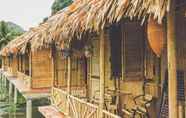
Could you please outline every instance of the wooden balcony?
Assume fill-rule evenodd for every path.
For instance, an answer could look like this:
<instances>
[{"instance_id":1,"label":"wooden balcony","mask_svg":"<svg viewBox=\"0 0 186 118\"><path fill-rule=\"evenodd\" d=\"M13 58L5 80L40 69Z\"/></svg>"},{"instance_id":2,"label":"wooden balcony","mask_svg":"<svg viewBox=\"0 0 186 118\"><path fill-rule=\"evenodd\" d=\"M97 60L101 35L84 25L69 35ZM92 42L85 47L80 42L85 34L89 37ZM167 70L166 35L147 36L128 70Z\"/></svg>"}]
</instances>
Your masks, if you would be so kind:
<instances>
[{"instance_id":1,"label":"wooden balcony","mask_svg":"<svg viewBox=\"0 0 186 118\"><path fill-rule=\"evenodd\" d=\"M56 109L57 109L64 114L70 116L72 118L99 118L99 109L98 105L97 105L87 102L89 100L85 97L86 93L87 92L81 92L86 90L85 89L83 86L81 90L80 88L76 89L75 87L73 88L71 88L72 94L70 95L65 91L61 89L56 88L52 88L52 92L51 99L52 105L56 107ZM120 118L120 117L116 115L111 113L111 112L104 110L103 109L104 118ZM74 97L77 96L79 97Z\"/></svg>"}]
</instances>

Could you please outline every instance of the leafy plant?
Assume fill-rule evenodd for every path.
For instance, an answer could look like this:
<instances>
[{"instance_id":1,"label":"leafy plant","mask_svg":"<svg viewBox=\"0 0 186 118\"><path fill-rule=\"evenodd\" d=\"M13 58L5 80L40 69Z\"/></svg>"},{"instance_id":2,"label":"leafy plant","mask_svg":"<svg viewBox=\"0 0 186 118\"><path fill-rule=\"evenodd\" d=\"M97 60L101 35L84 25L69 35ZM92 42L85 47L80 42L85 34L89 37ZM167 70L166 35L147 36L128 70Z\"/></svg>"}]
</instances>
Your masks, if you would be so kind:
<instances>
[{"instance_id":1,"label":"leafy plant","mask_svg":"<svg viewBox=\"0 0 186 118\"><path fill-rule=\"evenodd\" d=\"M52 14L54 14L58 11L70 5L73 1L74 0L55 0L55 1L52 6Z\"/></svg>"},{"instance_id":2,"label":"leafy plant","mask_svg":"<svg viewBox=\"0 0 186 118\"><path fill-rule=\"evenodd\" d=\"M9 22L1 21L0 24L0 49L6 45L7 45L8 42L20 35L24 32L20 27L13 23Z\"/></svg>"}]
</instances>

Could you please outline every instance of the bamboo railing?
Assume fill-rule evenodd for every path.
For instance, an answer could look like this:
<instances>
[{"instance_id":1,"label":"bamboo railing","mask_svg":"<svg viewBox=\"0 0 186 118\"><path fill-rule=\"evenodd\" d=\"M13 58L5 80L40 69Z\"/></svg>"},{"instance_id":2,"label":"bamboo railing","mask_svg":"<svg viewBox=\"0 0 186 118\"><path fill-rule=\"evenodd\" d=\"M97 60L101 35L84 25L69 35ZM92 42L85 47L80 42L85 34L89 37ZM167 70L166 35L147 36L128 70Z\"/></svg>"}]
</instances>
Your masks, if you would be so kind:
<instances>
[{"instance_id":1,"label":"bamboo railing","mask_svg":"<svg viewBox=\"0 0 186 118\"><path fill-rule=\"evenodd\" d=\"M57 108L58 110L66 115L67 115L67 93L64 91L60 89L52 87L54 88L52 88L51 97L51 104Z\"/></svg>"},{"instance_id":2,"label":"bamboo railing","mask_svg":"<svg viewBox=\"0 0 186 118\"><path fill-rule=\"evenodd\" d=\"M80 88L78 89L72 90L71 88L72 94L73 95L70 95L65 91L61 89L57 88L52 88L52 94L51 99L52 105L54 105L58 110L66 115L70 116L72 118L99 118L99 108L98 106L87 102L85 97L82 98L81 95L77 95L77 93L82 93ZM112 113L105 110L103 110L104 118L120 118L119 116L112 114ZM69 114L66 112L68 111L67 104L69 104ZM77 96L79 97L76 97L74 96L73 93ZM81 92L78 92L79 90ZM76 90L77 92L75 92Z\"/></svg>"},{"instance_id":3,"label":"bamboo railing","mask_svg":"<svg viewBox=\"0 0 186 118\"><path fill-rule=\"evenodd\" d=\"M70 107L70 112L69 116L73 118L98 118L98 107L95 105L89 103L85 101L75 97L71 95L69 97L68 103L69 101Z\"/></svg>"},{"instance_id":4,"label":"bamboo railing","mask_svg":"<svg viewBox=\"0 0 186 118\"><path fill-rule=\"evenodd\" d=\"M122 118L118 116L117 115L113 114L112 113L105 110L103 110L103 114L104 118Z\"/></svg>"}]
</instances>

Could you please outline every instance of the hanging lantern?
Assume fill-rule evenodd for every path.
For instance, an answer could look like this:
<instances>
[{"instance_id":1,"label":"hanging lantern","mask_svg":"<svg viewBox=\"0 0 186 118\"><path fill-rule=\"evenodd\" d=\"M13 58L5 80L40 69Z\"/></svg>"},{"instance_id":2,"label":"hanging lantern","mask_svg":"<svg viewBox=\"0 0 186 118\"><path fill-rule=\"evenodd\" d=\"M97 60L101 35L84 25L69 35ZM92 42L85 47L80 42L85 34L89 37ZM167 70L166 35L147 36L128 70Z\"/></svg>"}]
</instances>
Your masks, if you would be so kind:
<instances>
[{"instance_id":1,"label":"hanging lantern","mask_svg":"<svg viewBox=\"0 0 186 118\"><path fill-rule=\"evenodd\" d=\"M161 56L161 52L162 52L165 40L165 32L164 28L162 24L158 24L153 18L150 18L148 24L147 29L148 37L148 41L151 48L154 53L159 57Z\"/></svg>"}]
</instances>

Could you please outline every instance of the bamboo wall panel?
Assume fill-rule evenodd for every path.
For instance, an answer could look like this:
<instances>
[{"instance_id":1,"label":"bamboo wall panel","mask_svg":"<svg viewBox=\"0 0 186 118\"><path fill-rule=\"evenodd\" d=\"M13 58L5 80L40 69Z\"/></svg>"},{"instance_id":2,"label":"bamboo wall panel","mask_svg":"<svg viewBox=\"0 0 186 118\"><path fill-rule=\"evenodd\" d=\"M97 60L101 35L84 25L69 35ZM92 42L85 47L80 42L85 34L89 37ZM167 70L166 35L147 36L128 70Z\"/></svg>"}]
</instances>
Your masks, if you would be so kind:
<instances>
[{"instance_id":1,"label":"bamboo wall panel","mask_svg":"<svg viewBox=\"0 0 186 118\"><path fill-rule=\"evenodd\" d=\"M105 48L105 80L106 78L105 82L105 86L109 89L114 90L115 88L114 82L116 78L111 77L111 63L110 59L111 55L111 50L109 36L108 32L106 32L105 35L105 39L106 43Z\"/></svg>"},{"instance_id":2,"label":"bamboo wall panel","mask_svg":"<svg viewBox=\"0 0 186 118\"><path fill-rule=\"evenodd\" d=\"M89 88L91 93L90 96L90 97L94 97L98 94L95 92L98 92L100 88L99 87L100 83L99 85L100 78L99 67L99 40L96 36L96 39L92 42L93 44L93 56L91 58L91 63L90 61L91 67L91 72L90 76L91 74L90 81L90 88ZM110 46L109 35L106 31L105 36L105 42L106 40L105 51L106 51L105 54L105 88L113 90L115 89L114 84L114 79L111 78L111 70L110 55L111 57L110 50Z\"/></svg>"},{"instance_id":3,"label":"bamboo wall panel","mask_svg":"<svg viewBox=\"0 0 186 118\"><path fill-rule=\"evenodd\" d=\"M3 69L7 70L8 66L8 57L5 57L4 60L4 66L5 68Z\"/></svg>"},{"instance_id":4,"label":"bamboo wall panel","mask_svg":"<svg viewBox=\"0 0 186 118\"><path fill-rule=\"evenodd\" d=\"M41 50L37 52L33 52L32 55L32 78L31 87L34 88L40 88L51 87L52 85L52 65L51 54L50 50L44 49L46 50Z\"/></svg>"},{"instance_id":5,"label":"bamboo wall panel","mask_svg":"<svg viewBox=\"0 0 186 118\"><path fill-rule=\"evenodd\" d=\"M83 67L82 62L84 60L79 59L81 58L72 57L72 61L71 59L72 65L72 75L71 86L81 86L85 85L85 76L87 75L84 75L84 71L85 71ZM56 85L59 87L67 86L67 60L62 57L61 52L57 52L56 63L56 77L55 82L56 80Z\"/></svg>"},{"instance_id":6,"label":"bamboo wall panel","mask_svg":"<svg viewBox=\"0 0 186 118\"><path fill-rule=\"evenodd\" d=\"M17 75L17 71L18 65L16 56L13 56L12 64L11 68L12 66L12 75L16 76Z\"/></svg>"},{"instance_id":7,"label":"bamboo wall panel","mask_svg":"<svg viewBox=\"0 0 186 118\"><path fill-rule=\"evenodd\" d=\"M56 74L55 79L56 77L55 82L56 80L55 84L58 86L66 86L67 84L67 62L64 58L63 60L62 53L59 51L57 51L56 54L56 60L55 58L56 62L55 64L56 66L55 65L56 69L55 67Z\"/></svg>"},{"instance_id":8,"label":"bamboo wall panel","mask_svg":"<svg viewBox=\"0 0 186 118\"><path fill-rule=\"evenodd\" d=\"M177 12L176 19L177 24L176 25L176 41L177 45L176 43L177 53L177 70L181 70L184 71L184 80L186 80L186 33L185 34L186 28L186 20L184 14L183 16L184 12L185 14L186 8L182 7L184 8L178 9L179 12ZM186 87L186 81L185 82L185 89ZM186 93L185 94L186 96Z\"/></svg>"},{"instance_id":9,"label":"bamboo wall panel","mask_svg":"<svg viewBox=\"0 0 186 118\"><path fill-rule=\"evenodd\" d=\"M96 91L99 91L99 80L100 78L99 73L100 75L99 70L99 39L95 39L92 43L93 43L93 54L91 58L91 62L90 63L91 67L90 71L91 69L90 84L89 88L91 95L90 93L90 97L93 98L95 95Z\"/></svg>"}]
</instances>

